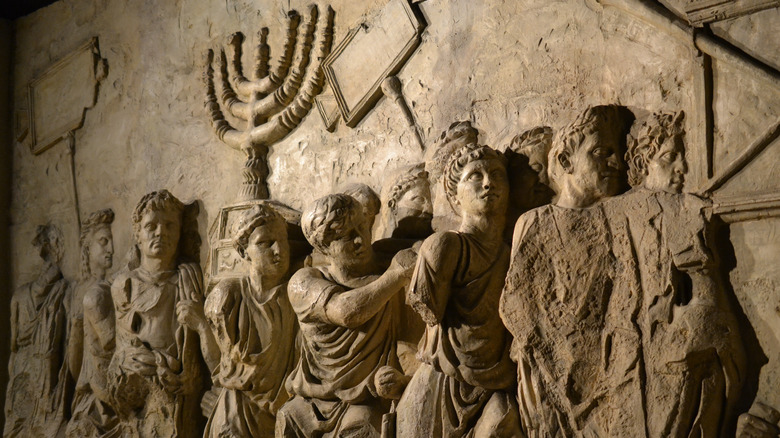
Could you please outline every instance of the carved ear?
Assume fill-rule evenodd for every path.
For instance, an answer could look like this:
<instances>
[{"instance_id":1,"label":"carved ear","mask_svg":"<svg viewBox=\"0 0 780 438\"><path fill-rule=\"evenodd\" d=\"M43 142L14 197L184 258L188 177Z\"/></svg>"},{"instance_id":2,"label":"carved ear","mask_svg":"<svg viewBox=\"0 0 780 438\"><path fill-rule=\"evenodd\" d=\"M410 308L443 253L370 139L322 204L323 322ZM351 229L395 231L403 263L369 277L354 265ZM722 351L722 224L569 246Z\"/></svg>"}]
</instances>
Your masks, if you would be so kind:
<instances>
[{"instance_id":1,"label":"carved ear","mask_svg":"<svg viewBox=\"0 0 780 438\"><path fill-rule=\"evenodd\" d=\"M564 152L560 152L556 157L560 166L566 173L570 173L571 171L571 162L570 162L568 153Z\"/></svg>"}]
</instances>

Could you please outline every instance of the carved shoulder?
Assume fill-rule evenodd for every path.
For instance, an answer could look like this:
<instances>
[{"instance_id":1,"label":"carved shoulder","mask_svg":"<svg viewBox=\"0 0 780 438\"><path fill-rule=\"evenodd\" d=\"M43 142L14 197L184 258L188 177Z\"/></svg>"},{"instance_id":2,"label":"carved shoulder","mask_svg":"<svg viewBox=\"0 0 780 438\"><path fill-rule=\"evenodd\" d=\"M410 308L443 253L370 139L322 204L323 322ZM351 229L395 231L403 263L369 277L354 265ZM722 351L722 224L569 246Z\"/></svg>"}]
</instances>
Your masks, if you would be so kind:
<instances>
[{"instance_id":1,"label":"carved shoulder","mask_svg":"<svg viewBox=\"0 0 780 438\"><path fill-rule=\"evenodd\" d=\"M451 254L457 254L460 250L461 242L457 232L451 231L445 231L443 232L437 232L425 239L420 249L420 254L423 254L430 258L434 258L443 257L447 258L451 257Z\"/></svg>"},{"instance_id":2,"label":"carved shoulder","mask_svg":"<svg viewBox=\"0 0 780 438\"><path fill-rule=\"evenodd\" d=\"M228 278L220 281L214 288L206 298L204 308L207 317L213 317L227 312L232 307L237 295L240 294L242 278Z\"/></svg>"},{"instance_id":3,"label":"carved shoulder","mask_svg":"<svg viewBox=\"0 0 780 438\"><path fill-rule=\"evenodd\" d=\"M99 284L95 284L85 290L83 300L83 309L85 317L88 317L92 319L101 319L110 315L113 309L113 301L107 285Z\"/></svg>"},{"instance_id":4,"label":"carved shoulder","mask_svg":"<svg viewBox=\"0 0 780 438\"><path fill-rule=\"evenodd\" d=\"M131 276L129 271L123 271L118 273L111 285L111 294L114 304L117 308L121 305L129 302L130 300Z\"/></svg>"}]
</instances>

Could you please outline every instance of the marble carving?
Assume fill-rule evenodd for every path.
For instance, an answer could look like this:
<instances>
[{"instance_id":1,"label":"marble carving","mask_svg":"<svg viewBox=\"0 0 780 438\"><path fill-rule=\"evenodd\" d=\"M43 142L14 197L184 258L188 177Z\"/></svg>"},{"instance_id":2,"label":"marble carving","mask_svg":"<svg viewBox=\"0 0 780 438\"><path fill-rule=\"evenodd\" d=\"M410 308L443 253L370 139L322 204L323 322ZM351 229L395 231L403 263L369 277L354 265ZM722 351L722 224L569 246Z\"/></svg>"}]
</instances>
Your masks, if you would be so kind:
<instances>
[{"instance_id":1,"label":"marble carving","mask_svg":"<svg viewBox=\"0 0 780 438\"><path fill-rule=\"evenodd\" d=\"M180 192L200 200L184 203L165 188L149 192L134 206L117 203L79 219L72 240L55 221L36 227L28 278L10 297L9 383L6 391L4 437L405 438L667 438L777 438L780 434L780 408L759 395L760 371L773 347L735 297L734 252L720 222L728 211L711 193L759 153L750 148L722 170L710 160L694 171L691 157L719 150L711 138L713 117L728 113L716 105L700 115L673 103L649 108L615 99L567 101L522 125L504 124L496 111L437 120L438 105L418 98L448 80L446 67L436 83L404 79L404 95L397 75L414 72L415 51L434 40L437 24L423 20L421 1L391 0L370 20L336 26L332 7L310 6L303 15L287 7L279 20L286 28L276 63L271 65L268 27L258 33L251 72L244 76L243 33L232 33L220 48L205 51L206 119L222 142L246 155L238 201L200 208L209 193ZM330 90L319 100L336 99L350 135L339 131L335 120L320 137L297 136L328 75ZM298 175L292 191L307 190L290 198L275 172L290 173L289 156L297 157L319 175ZM379 142L398 141L400 154L384 157L385 168L361 166ZM342 154L326 155L329 135L341 142L348 135L362 138L342 146L356 152L351 167ZM700 3L685 9L697 24L717 22L718 9ZM75 281L64 274L66 254L78 254L80 275ZM209 220L209 271L202 272L201 237ZM696 92L712 90L712 60L696 58L707 72ZM589 1L589 9L642 4L639 0ZM765 147L778 137L774 127L752 143ZM130 252L118 263L114 242L129 242ZM748 200L759 207L739 212L761 220L763 200ZM607 34L619 19L604 13L600 30ZM330 53L338 30L349 31L342 44ZM537 103L500 95L519 107ZM754 281L756 295L775 286ZM690 39L713 40L709 28ZM427 146L425 135L448 127ZM725 8L732 18L744 12L733 5ZM467 78L475 88L487 74ZM178 194L174 175L166 182ZM489 104L473 99L471 109Z\"/></svg>"}]
</instances>

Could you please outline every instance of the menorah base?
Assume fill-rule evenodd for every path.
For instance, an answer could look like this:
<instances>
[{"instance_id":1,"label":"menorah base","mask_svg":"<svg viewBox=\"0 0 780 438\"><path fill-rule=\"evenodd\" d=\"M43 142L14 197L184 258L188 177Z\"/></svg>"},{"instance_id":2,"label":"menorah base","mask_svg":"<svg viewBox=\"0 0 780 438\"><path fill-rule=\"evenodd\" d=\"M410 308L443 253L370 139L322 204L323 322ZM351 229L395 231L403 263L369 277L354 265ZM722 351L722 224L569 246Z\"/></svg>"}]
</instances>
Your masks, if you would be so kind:
<instances>
[{"instance_id":1,"label":"menorah base","mask_svg":"<svg viewBox=\"0 0 780 438\"><path fill-rule=\"evenodd\" d=\"M269 199L268 190L264 182L259 183L243 183L240 188L238 197L239 201L249 201L254 200Z\"/></svg>"}]
</instances>

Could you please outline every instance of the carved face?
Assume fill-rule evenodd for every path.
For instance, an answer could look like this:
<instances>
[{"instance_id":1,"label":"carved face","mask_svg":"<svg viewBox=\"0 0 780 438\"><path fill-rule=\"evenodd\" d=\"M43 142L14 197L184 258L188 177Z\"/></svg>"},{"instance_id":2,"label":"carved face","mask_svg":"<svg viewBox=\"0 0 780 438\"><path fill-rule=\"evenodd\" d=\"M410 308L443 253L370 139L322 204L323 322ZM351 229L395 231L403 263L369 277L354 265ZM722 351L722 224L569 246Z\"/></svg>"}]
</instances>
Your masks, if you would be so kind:
<instances>
[{"instance_id":1,"label":"carved face","mask_svg":"<svg viewBox=\"0 0 780 438\"><path fill-rule=\"evenodd\" d=\"M170 261L175 257L181 230L181 215L174 211L162 210L164 211L146 211L143 215L136 233L136 241L142 254L146 257L163 260Z\"/></svg>"},{"instance_id":2,"label":"carved face","mask_svg":"<svg viewBox=\"0 0 780 438\"><path fill-rule=\"evenodd\" d=\"M684 176L687 171L687 164L684 157L684 148L683 141L681 136L675 136L667 138L647 164L644 185L647 189L672 193L681 193L684 182Z\"/></svg>"},{"instance_id":3,"label":"carved face","mask_svg":"<svg viewBox=\"0 0 780 438\"><path fill-rule=\"evenodd\" d=\"M522 150L522 155L514 159L510 179L510 190L513 205L521 209L526 210L549 203L554 194L549 185L549 180L547 170L547 155L544 148L535 147Z\"/></svg>"},{"instance_id":4,"label":"carved face","mask_svg":"<svg viewBox=\"0 0 780 438\"><path fill-rule=\"evenodd\" d=\"M395 208L395 214L396 218L417 217L431 217L433 212L431 200L431 195L429 185L422 181L413 186L402 195L398 201Z\"/></svg>"},{"instance_id":5,"label":"carved face","mask_svg":"<svg viewBox=\"0 0 780 438\"><path fill-rule=\"evenodd\" d=\"M370 231L362 214L358 214L353 221L345 226L340 236L329 243L327 254L330 258L335 260L340 264L347 267L358 266L363 266L373 260L373 250L371 244Z\"/></svg>"},{"instance_id":6,"label":"carved face","mask_svg":"<svg viewBox=\"0 0 780 438\"><path fill-rule=\"evenodd\" d=\"M111 230L109 225L104 225L93 231L88 245L90 270L93 272L98 272L105 271L112 267L113 259L113 240Z\"/></svg>"},{"instance_id":7,"label":"carved face","mask_svg":"<svg viewBox=\"0 0 780 438\"><path fill-rule=\"evenodd\" d=\"M606 135L597 131L588 134L580 146L569 159L568 173L570 173L577 192L590 199L596 200L617 194L620 189L621 178L626 168L617 139L614 135Z\"/></svg>"},{"instance_id":8,"label":"carved face","mask_svg":"<svg viewBox=\"0 0 780 438\"><path fill-rule=\"evenodd\" d=\"M499 161L495 159L481 159L470 162L464 167L457 187L456 202L462 215L478 215L505 214L508 197L508 183L505 166Z\"/></svg>"},{"instance_id":9,"label":"carved face","mask_svg":"<svg viewBox=\"0 0 780 438\"><path fill-rule=\"evenodd\" d=\"M247 258L251 261L252 269L255 271L260 272L262 277L269 279L275 284L279 282L287 272L289 266L290 252L286 229L283 224L273 222L256 227L249 237L245 252Z\"/></svg>"}]
</instances>

